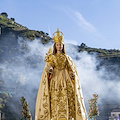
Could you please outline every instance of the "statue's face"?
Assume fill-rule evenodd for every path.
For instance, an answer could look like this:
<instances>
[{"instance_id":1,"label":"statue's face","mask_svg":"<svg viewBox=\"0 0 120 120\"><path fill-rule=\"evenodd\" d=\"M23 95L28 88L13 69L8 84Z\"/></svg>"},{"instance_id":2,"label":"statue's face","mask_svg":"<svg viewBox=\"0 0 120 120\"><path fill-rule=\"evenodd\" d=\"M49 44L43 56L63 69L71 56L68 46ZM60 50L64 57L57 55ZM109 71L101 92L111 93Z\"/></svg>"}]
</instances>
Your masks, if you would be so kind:
<instances>
[{"instance_id":1,"label":"statue's face","mask_svg":"<svg viewBox=\"0 0 120 120\"><path fill-rule=\"evenodd\" d=\"M56 46L57 51L62 51L63 47L63 43L59 42L58 43L57 41Z\"/></svg>"}]
</instances>

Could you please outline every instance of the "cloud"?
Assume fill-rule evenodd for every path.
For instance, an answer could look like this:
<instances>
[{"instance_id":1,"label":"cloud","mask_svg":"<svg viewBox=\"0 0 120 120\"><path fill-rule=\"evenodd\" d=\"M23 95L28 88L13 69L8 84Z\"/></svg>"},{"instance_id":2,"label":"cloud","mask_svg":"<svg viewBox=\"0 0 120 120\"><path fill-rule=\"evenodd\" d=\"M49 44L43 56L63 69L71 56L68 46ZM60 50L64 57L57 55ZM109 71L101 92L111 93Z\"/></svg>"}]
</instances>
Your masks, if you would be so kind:
<instances>
[{"instance_id":1,"label":"cloud","mask_svg":"<svg viewBox=\"0 0 120 120\"><path fill-rule=\"evenodd\" d=\"M120 80L119 82L120 77L119 74L116 74L115 69L116 71L120 68L119 67L118 65L110 64L107 67L109 68L106 68L106 66L101 66L101 61L104 62L101 60L100 62L97 58L96 60L96 55L91 55L86 52L79 52L77 51L77 47L69 44L66 44L66 51L68 55L72 58L75 63L77 67L78 73L80 78L81 88L82 86L83 95L87 111L88 112L89 110L88 99L91 99L92 95L93 94L95 93L99 95L99 99L98 101L99 105L104 105L104 101L107 101L108 104L112 104L116 105L118 103L119 105L120 97L119 95L120 91ZM114 69L114 71L110 70L110 68ZM100 107L100 109L105 109ZM99 70L98 68L99 66ZM102 116L102 113L101 114Z\"/></svg>"},{"instance_id":2,"label":"cloud","mask_svg":"<svg viewBox=\"0 0 120 120\"><path fill-rule=\"evenodd\" d=\"M65 43L66 45L66 43L69 44L69 43L74 45L78 45L78 42L76 40L64 39Z\"/></svg>"},{"instance_id":3,"label":"cloud","mask_svg":"<svg viewBox=\"0 0 120 120\"><path fill-rule=\"evenodd\" d=\"M48 25L48 32L50 37L52 37L50 28L49 27Z\"/></svg>"},{"instance_id":4,"label":"cloud","mask_svg":"<svg viewBox=\"0 0 120 120\"><path fill-rule=\"evenodd\" d=\"M86 20L80 12L69 9L64 10L65 13L76 23L77 23L78 26L81 26L79 27L90 32L96 32L97 30L91 23Z\"/></svg>"},{"instance_id":5,"label":"cloud","mask_svg":"<svg viewBox=\"0 0 120 120\"><path fill-rule=\"evenodd\" d=\"M85 19L82 15L82 14L76 11L74 13L76 17L74 19L75 22L82 28L86 30L92 31L96 31L96 28L90 23L86 20Z\"/></svg>"}]
</instances>

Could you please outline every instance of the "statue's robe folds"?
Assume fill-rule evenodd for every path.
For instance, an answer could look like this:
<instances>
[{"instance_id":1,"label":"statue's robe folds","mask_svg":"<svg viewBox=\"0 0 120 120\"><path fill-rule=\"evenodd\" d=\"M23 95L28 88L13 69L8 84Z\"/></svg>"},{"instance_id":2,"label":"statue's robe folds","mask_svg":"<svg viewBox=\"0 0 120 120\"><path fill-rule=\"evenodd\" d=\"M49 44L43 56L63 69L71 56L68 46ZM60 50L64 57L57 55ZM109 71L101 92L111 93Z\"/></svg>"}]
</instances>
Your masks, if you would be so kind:
<instances>
[{"instance_id":1,"label":"statue's robe folds","mask_svg":"<svg viewBox=\"0 0 120 120\"><path fill-rule=\"evenodd\" d=\"M53 65L53 75L51 79L49 81L48 77L48 73L46 69L47 68L47 64L46 64L43 72L39 89L37 97L36 106L35 116L35 120L88 120L84 103L84 101L81 88L80 81L78 74L77 69L73 61L68 55L64 54L58 55L56 53L55 57L55 61ZM76 73L75 74L74 81L71 79L70 74L72 72Z\"/></svg>"}]
</instances>

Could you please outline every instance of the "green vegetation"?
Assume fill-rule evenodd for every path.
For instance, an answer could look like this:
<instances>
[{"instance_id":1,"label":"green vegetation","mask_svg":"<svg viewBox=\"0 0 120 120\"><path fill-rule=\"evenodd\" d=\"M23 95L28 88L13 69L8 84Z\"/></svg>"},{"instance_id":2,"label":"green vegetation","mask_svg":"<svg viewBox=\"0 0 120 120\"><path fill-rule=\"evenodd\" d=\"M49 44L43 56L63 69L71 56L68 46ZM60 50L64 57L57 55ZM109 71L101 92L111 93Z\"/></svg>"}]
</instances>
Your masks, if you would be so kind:
<instances>
[{"instance_id":1,"label":"green vegetation","mask_svg":"<svg viewBox=\"0 0 120 120\"><path fill-rule=\"evenodd\" d=\"M0 94L0 112L1 112L3 108L4 110L5 104L6 104L8 99L9 99L10 95L8 93L4 92L3 92L1 93Z\"/></svg>"},{"instance_id":2,"label":"green vegetation","mask_svg":"<svg viewBox=\"0 0 120 120\"><path fill-rule=\"evenodd\" d=\"M21 99L22 108L22 112L21 110L22 114L22 119L20 120L26 120L31 119L32 116L31 115L29 106L31 105L29 104L28 103L24 97L21 97L20 101Z\"/></svg>"},{"instance_id":3,"label":"green vegetation","mask_svg":"<svg viewBox=\"0 0 120 120\"><path fill-rule=\"evenodd\" d=\"M15 22L15 19L13 18L10 19L2 15L0 15L0 27L4 28L9 27L11 30L15 30L16 27L18 30L18 27L20 31L21 30L27 29L27 28Z\"/></svg>"},{"instance_id":4,"label":"green vegetation","mask_svg":"<svg viewBox=\"0 0 120 120\"><path fill-rule=\"evenodd\" d=\"M7 33L9 31L12 31L13 32L15 37L17 36L24 37L26 39L34 40L36 38L40 39L43 44L47 44L48 42L52 40L53 39L48 36L49 34L42 31L29 30L28 28L19 24L15 22L15 18L10 18L9 20L8 15L8 14L4 12L0 14L0 26L3 30L5 27L8 31L6 32L4 33ZM102 58L111 57L120 57L120 50L112 49L114 50L110 49L112 50L103 49L99 48L100 49L88 47L87 48L86 44L82 43L79 47L78 45L78 51L81 52L85 51L91 54L93 53L97 53L97 56Z\"/></svg>"},{"instance_id":5,"label":"green vegetation","mask_svg":"<svg viewBox=\"0 0 120 120\"><path fill-rule=\"evenodd\" d=\"M15 21L15 19L13 18L9 18L13 21Z\"/></svg>"},{"instance_id":6,"label":"green vegetation","mask_svg":"<svg viewBox=\"0 0 120 120\"><path fill-rule=\"evenodd\" d=\"M23 26L22 25L17 23L16 21L15 23L15 18L10 18L10 19L6 17L8 17L7 13L1 13L0 16L0 26L2 29L3 31L4 29L4 33L2 33L2 34L6 33L10 31L14 33L16 36L20 36L25 38L26 39L34 40L36 38L40 38L42 43L45 44L49 42L49 41L53 39L48 36L49 34L42 31L29 30L27 27Z\"/></svg>"},{"instance_id":7,"label":"green vegetation","mask_svg":"<svg viewBox=\"0 0 120 120\"><path fill-rule=\"evenodd\" d=\"M108 49L103 49L99 48L98 50L98 48L94 48L88 47L83 43L79 46L78 47L78 51L81 52L85 51L91 54L96 53L98 57L103 58L116 57L120 57L120 50L113 49L107 50Z\"/></svg>"},{"instance_id":8,"label":"green vegetation","mask_svg":"<svg viewBox=\"0 0 120 120\"><path fill-rule=\"evenodd\" d=\"M2 12L1 15L7 17L8 17L8 14L6 12Z\"/></svg>"},{"instance_id":9,"label":"green vegetation","mask_svg":"<svg viewBox=\"0 0 120 120\"><path fill-rule=\"evenodd\" d=\"M89 101L88 99L89 103L89 108L90 106L89 111L89 115L90 119L94 118L94 120L96 120L96 116L99 116L99 112L98 108L97 103L99 96L98 98L98 94L93 94L93 99L92 97Z\"/></svg>"}]
</instances>

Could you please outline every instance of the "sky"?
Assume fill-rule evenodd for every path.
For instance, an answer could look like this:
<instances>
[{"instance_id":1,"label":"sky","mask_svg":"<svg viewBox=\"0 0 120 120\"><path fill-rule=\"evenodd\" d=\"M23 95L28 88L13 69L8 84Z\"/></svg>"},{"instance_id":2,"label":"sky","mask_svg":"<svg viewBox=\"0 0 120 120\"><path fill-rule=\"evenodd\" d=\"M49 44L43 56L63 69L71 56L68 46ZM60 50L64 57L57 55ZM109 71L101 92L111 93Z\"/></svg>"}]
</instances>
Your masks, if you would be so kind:
<instances>
[{"instance_id":1,"label":"sky","mask_svg":"<svg viewBox=\"0 0 120 120\"><path fill-rule=\"evenodd\" d=\"M111 49L120 49L120 32L119 34L120 28L120 0L62 0L60 1L54 0L6 0L1 0L0 3L0 13L5 12L7 12L9 18L13 17L17 23L19 23L28 28L34 30L44 31L45 33L49 33L50 36L53 37L53 33L56 32L57 28L64 33L64 42L67 43L71 43L79 45L81 45L81 43L85 43L88 47L98 48Z\"/></svg>"}]
</instances>

